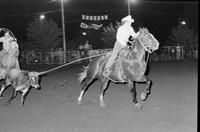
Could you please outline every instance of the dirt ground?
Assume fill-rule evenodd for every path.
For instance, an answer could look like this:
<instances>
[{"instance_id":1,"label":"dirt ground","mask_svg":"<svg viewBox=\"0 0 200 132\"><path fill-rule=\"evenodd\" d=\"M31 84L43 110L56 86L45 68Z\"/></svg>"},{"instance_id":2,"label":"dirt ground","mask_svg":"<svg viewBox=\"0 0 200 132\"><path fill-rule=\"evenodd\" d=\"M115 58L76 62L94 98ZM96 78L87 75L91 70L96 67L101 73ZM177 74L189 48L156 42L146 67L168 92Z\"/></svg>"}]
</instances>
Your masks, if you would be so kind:
<instances>
[{"instance_id":1,"label":"dirt ground","mask_svg":"<svg viewBox=\"0 0 200 132\"><path fill-rule=\"evenodd\" d=\"M144 103L138 99L144 107L140 110L136 109L131 102L131 95L127 86L123 84L117 84L111 83L105 95L105 102L107 103L107 107L103 108L99 106L99 90L100 84L98 81L93 83L83 98L83 104L79 105L77 103L77 98L81 88L77 80L81 67L77 66L71 66L67 67L62 71L56 73L42 78L41 83L41 90L32 89L26 98L24 106L20 106L20 94L13 100L11 104L6 105L6 101L8 100L12 90L8 88L4 93L3 97L0 101L0 132L196 132L197 130L197 62L192 61L182 62L150 62L150 72L149 77L153 80L152 93ZM145 88L145 84L136 84L138 97ZM43 70L38 66L36 70Z\"/></svg>"}]
</instances>

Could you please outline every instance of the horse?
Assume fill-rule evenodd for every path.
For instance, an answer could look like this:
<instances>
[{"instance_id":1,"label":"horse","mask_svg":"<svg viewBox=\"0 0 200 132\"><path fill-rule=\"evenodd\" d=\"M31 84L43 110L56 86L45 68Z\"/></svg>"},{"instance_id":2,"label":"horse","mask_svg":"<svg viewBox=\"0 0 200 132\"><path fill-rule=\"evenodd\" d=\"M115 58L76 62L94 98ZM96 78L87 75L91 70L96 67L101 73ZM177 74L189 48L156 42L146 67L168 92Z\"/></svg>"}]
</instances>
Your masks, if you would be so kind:
<instances>
[{"instance_id":1,"label":"horse","mask_svg":"<svg viewBox=\"0 0 200 132\"><path fill-rule=\"evenodd\" d=\"M13 55L12 56L8 54L10 53L5 53L5 55L1 58L0 59L0 67L3 68L7 69L9 71L12 69L20 69L19 66L18 57L17 57Z\"/></svg>"},{"instance_id":2,"label":"horse","mask_svg":"<svg viewBox=\"0 0 200 132\"><path fill-rule=\"evenodd\" d=\"M128 84L129 89L132 94L132 101L134 105L137 109L141 109L143 106L137 101L136 94L137 96L135 85L136 83L141 82L145 83L149 86L147 87L146 88L144 93L143 91L140 97L142 101L145 101L150 93L152 82L145 74L146 68L147 68L148 58L149 54L158 49L159 45L158 41L154 38L154 37L148 30L148 29L143 27L139 29L139 35L134 41L133 45L129 47L124 49L119 53L118 57L112 67L112 71L109 77L104 77L102 74L104 70L105 65L110 55L110 53L106 53L105 55L95 58L87 65L79 75L79 84L83 84L81 90L80 94L78 98L78 104L81 104L81 102L85 92L87 91L89 87L94 81L95 80L100 80L101 84L100 93L100 106L105 108L106 104L104 101L104 96L106 91L108 87L109 82L113 82L119 84L124 83Z\"/></svg>"}]
</instances>

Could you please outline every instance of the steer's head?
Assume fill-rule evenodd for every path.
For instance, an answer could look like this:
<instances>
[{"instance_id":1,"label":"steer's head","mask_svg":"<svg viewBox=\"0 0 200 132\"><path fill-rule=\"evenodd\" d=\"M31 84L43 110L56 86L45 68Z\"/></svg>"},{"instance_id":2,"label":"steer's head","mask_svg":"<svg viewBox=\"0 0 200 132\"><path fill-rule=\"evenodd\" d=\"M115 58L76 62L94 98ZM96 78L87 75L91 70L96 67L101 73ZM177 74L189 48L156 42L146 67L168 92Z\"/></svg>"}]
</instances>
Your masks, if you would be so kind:
<instances>
[{"instance_id":1,"label":"steer's head","mask_svg":"<svg viewBox=\"0 0 200 132\"><path fill-rule=\"evenodd\" d=\"M35 88L36 89L40 89L39 80L40 82L39 73L37 72L32 71L34 72L29 72L28 74L31 82L31 86Z\"/></svg>"}]
</instances>

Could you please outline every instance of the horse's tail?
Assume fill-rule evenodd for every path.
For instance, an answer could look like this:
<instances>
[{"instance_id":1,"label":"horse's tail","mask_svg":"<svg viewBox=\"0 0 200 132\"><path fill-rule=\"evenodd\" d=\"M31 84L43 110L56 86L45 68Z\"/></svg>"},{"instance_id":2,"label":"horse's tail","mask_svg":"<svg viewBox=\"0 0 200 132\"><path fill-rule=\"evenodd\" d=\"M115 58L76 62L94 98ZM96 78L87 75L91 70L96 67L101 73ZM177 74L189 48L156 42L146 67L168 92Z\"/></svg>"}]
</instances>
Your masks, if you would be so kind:
<instances>
[{"instance_id":1,"label":"horse's tail","mask_svg":"<svg viewBox=\"0 0 200 132\"><path fill-rule=\"evenodd\" d=\"M83 69L84 67L83 72L82 71L79 75L79 79L78 79L80 84L83 83L86 78L87 74L88 66L84 66Z\"/></svg>"}]
</instances>

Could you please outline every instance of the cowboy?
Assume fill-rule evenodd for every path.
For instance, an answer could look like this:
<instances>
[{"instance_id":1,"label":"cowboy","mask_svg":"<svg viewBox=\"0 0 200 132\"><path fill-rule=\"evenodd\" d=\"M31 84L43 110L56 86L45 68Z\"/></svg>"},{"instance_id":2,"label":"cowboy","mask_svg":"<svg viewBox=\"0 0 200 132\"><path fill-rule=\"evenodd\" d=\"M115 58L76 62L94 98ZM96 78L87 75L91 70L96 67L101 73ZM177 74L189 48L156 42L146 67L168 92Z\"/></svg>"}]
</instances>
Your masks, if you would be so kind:
<instances>
[{"instance_id":1,"label":"cowboy","mask_svg":"<svg viewBox=\"0 0 200 132\"><path fill-rule=\"evenodd\" d=\"M3 48L0 52L0 63L4 63L2 62L6 60L4 59L9 59L6 61L10 61L10 64L9 63L8 68L9 70L9 66L11 65L11 63L15 63L15 68L20 69L19 64L18 58L19 52L19 48L17 42L17 40L11 36L9 32L5 32L4 36L0 37L0 42L4 43L3 44Z\"/></svg>"},{"instance_id":2,"label":"cowboy","mask_svg":"<svg viewBox=\"0 0 200 132\"><path fill-rule=\"evenodd\" d=\"M116 36L116 41L111 55L107 62L107 64L105 66L105 71L103 72L103 76L107 77L109 76L111 72L111 68L120 51L127 46L127 44L129 40L130 37L134 38L133 39L137 38L137 37L139 34L139 32L135 33L135 32L131 25L134 21L134 19L132 19L131 15L129 15L125 17L121 20L122 25L118 28Z\"/></svg>"}]
</instances>

